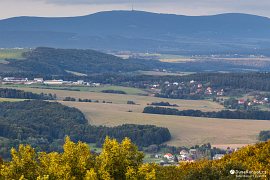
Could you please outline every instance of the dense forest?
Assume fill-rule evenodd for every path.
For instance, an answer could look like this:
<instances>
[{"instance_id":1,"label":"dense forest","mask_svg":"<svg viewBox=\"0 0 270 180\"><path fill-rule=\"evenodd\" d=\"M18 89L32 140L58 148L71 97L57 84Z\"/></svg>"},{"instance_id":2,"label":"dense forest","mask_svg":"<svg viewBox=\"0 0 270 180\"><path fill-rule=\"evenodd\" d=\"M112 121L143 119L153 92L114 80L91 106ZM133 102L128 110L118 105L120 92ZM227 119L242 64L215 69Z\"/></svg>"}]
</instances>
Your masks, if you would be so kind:
<instances>
[{"instance_id":1,"label":"dense forest","mask_svg":"<svg viewBox=\"0 0 270 180\"><path fill-rule=\"evenodd\" d=\"M48 94L43 94L45 93L38 94L30 92L26 92L22 90L13 89L5 88L0 88L0 97L3 98L8 98L25 99L31 99L48 100L52 100L56 99L56 95Z\"/></svg>"},{"instance_id":2,"label":"dense forest","mask_svg":"<svg viewBox=\"0 0 270 180\"><path fill-rule=\"evenodd\" d=\"M148 61L136 59L122 59L118 57L92 50L68 49L58 49L41 47L30 51L23 54L24 60L20 61L12 59L9 59L9 64L4 66L11 68L9 69L15 68L17 72L37 74L44 75L64 75L80 73L84 74L89 75L93 73L106 73L111 72L115 73L124 72L130 72L140 70L151 70L157 67L161 68L165 66L169 66L168 64L153 60L148 60Z\"/></svg>"},{"instance_id":3,"label":"dense forest","mask_svg":"<svg viewBox=\"0 0 270 180\"><path fill-rule=\"evenodd\" d=\"M72 142L68 136L64 144L62 153L53 152L47 153L46 152L38 153L30 145L20 145L18 149L12 149L11 153L12 159L7 162L0 161L0 175L5 179L23 179L21 180L32 179L43 180L53 179L70 180L68 179L103 180L113 179L118 180L130 179L143 180L196 180L237 179L241 178L254 179L269 179L270 175L270 162L269 164L270 155L269 151L270 147L270 141L250 146L245 147L231 154L226 156L219 160L203 160L191 163L181 163L177 166L163 166L153 163L154 164L143 163L144 155L127 137L120 143L113 139L106 138L101 153L97 155L90 152L89 146L85 143L80 142L76 143Z\"/></svg>"},{"instance_id":4,"label":"dense forest","mask_svg":"<svg viewBox=\"0 0 270 180\"><path fill-rule=\"evenodd\" d=\"M128 137L134 141L139 147L148 146L154 144L160 144L171 139L171 135L168 129L149 125L134 125L128 124L115 127L93 126L88 124L88 120L84 116L78 109L67 107L59 103L34 100L29 101L17 102L6 102L0 103L0 156L7 157L10 147L17 147L19 143L30 144L38 150L47 151L61 151L62 140L66 135L70 136L72 140L77 141L81 140L90 143L96 143L100 146L103 142L106 136L109 136L121 140Z\"/></svg>"},{"instance_id":5,"label":"dense forest","mask_svg":"<svg viewBox=\"0 0 270 180\"><path fill-rule=\"evenodd\" d=\"M145 107L143 113L156 114L170 115L185 116L201 117L214 118L234 119L244 119L263 120L270 120L270 111L259 111L255 110L249 111L245 111L235 110L237 111L224 110L216 112L203 112L199 110L182 110L182 111L177 109L171 108L158 107L148 106L149 107Z\"/></svg>"}]
</instances>

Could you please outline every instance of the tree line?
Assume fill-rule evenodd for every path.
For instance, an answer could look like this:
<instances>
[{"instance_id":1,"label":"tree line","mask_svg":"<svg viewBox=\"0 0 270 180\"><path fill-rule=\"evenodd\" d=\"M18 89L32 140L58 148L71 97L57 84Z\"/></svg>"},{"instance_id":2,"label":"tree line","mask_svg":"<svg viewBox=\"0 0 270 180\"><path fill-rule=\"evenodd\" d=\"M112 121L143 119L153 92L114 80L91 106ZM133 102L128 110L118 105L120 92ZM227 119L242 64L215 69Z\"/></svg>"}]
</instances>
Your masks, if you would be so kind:
<instances>
[{"instance_id":1,"label":"tree line","mask_svg":"<svg viewBox=\"0 0 270 180\"><path fill-rule=\"evenodd\" d=\"M156 106L165 106L178 107L178 105L176 104L171 104L168 102L153 102L149 105Z\"/></svg>"},{"instance_id":2,"label":"tree line","mask_svg":"<svg viewBox=\"0 0 270 180\"><path fill-rule=\"evenodd\" d=\"M68 107L56 102L48 102L37 100L30 100L32 101L14 102L4 102L0 103L0 156L6 157L10 148L13 147L17 147L20 143L25 144L30 144L38 150L47 151L60 151L60 148L63 143L62 139L67 135L69 135L73 141L84 141L88 143L96 143L99 147L103 142L107 135L108 136L121 140L128 136L131 139L140 147L148 146L152 144L160 144L171 139L170 131L166 128L158 127L150 125L135 125L129 124L113 127L97 126L89 125L87 120L81 111L77 109Z\"/></svg>"},{"instance_id":3,"label":"tree line","mask_svg":"<svg viewBox=\"0 0 270 180\"><path fill-rule=\"evenodd\" d=\"M245 119L264 120L270 120L270 111L260 111L254 110L250 111L242 110L244 111L238 110L235 111L225 110L214 112L203 112L199 110L181 110L183 111L173 108L169 108L159 107L147 106L149 107L145 107L143 113L156 114L170 115L185 116L201 117L214 118L234 119Z\"/></svg>"},{"instance_id":4,"label":"tree line","mask_svg":"<svg viewBox=\"0 0 270 180\"><path fill-rule=\"evenodd\" d=\"M47 94L41 93L42 94L38 94L30 92L26 92L22 90L13 89L7 88L0 88L0 97L3 98L8 98L25 99L31 99L48 100L52 100L56 99L56 95L54 94L53 96L51 93Z\"/></svg>"},{"instance_id":5,"label":"tree line","mask_svg":"<svg viewBox=\"0 0 270 180\"><path fill-rule=\"evenodd\" d=\"M259 140L262 141L266 141L270 140L270 130L266 131L261 131L259 135Z\"/></svg>"}]
</instances>

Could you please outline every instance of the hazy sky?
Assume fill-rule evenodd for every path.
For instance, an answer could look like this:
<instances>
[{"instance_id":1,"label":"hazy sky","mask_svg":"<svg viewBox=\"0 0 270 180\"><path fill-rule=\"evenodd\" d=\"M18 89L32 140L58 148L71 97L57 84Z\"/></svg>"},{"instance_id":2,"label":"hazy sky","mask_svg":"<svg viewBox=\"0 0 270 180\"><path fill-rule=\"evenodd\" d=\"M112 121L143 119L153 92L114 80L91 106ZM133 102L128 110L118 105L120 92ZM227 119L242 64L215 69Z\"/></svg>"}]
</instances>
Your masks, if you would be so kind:
<instances>
[{"instance_id":1,"label":"hazy sky","mask_svg":"<svg viewBox=\"0 0 270 180\"><path fill-rule=\"evenodd\" d=\"M115 10L130 10L132 6L132 0L0 0L0 19L17 16L76 16L89 14L100 11ZM234 12L254 14L270 17L270 0L134 0L134 8L137 10L165 13L181 14L186 15L207 15Z\"/></svg>"}]
</instances>

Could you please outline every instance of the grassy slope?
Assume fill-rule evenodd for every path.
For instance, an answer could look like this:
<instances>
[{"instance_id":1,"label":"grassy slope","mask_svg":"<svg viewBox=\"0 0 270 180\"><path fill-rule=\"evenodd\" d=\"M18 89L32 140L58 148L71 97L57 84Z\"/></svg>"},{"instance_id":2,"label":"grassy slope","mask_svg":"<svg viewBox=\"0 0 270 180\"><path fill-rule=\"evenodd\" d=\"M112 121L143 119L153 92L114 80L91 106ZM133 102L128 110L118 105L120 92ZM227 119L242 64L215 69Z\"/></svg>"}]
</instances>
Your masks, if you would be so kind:
<instances>
[{"instance_id":1,"label":"grassy slope","mask_svg":"<svg viewBox=\"0 0 270 180\"><path fill-rule=\"evenodd\" d=\"M262 130L266 130L270 125L270 121L239 120L217 119L204 118L186 117L145 114L141 113L144 107L149 103L156 101L158 102L163 101L167 101L171 103L180 105L179 109L197 109L205 111L221 110L223 107L211 101L195 101L181 100L163 99L154 97L150 97L131 95L127 95L109 94L89 92L78 92L55 90L29 89L23 89L28 91L49 93L55 93L60 97L64 97L68 96L80 98L88 98L103 101L101 100L112 101L113 104L94 103L62 102L62 103L69 106L79 108L85 114L92 124L99 125L114 126L126 123L143 124L151 124L163 127L168 127L171 133L173 138L168 144L178 146L186 145L190 146L196 144L209 143L225 146L230 144L234 144L238 146L245 144L249 144L257 142L257 135ZM126 105L127 100L134 100L138 105ZM133 112L126 112L130 110Z\"/></svg>"},{"instance_id":2,"label":"grassy slope","mask_svg":"<svg viewBox=\"0 0 270 180\"><path fill-rule=\"evenodd\" d=\"M0 98L0 102L14 102L23 101L26 99L21 99L7 98Z\"/></svg>"},{"instance_id":3,"label":"grassy slope","mask_svg":"<svg viewBox=\"0 0 270 180\"><path fill-rule=\"evenodd\" d=\"M23 58L22 55L23 52L27 52L29 50L27 49L0 49L0 58L1 60L8 59L21 59Z\"/></svg>"}]
</instances>

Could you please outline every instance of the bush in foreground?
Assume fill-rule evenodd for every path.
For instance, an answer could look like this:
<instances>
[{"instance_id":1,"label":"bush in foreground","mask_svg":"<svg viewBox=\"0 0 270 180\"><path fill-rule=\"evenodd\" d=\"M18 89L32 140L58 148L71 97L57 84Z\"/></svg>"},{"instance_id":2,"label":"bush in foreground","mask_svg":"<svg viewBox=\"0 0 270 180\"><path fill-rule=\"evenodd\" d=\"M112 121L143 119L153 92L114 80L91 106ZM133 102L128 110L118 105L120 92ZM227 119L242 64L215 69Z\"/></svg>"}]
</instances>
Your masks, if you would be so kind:
<instances>
[{"instance_id":1,"label":"bush in foreground","mask_svg":"<svg viewBox=\"0 0 270 180\"><path fill-rule=\"evenodd\" d=\"M236 179L239 171L245 172L248 170L249 179L254 179L255 172L260 172L257 176L261 179L265 179L269 178L270 168L270 141L252 146L246 147L230 155L225 156L223 159L214 161L205 160L192 163L182 163L178 166L163 167L156 164L143 164L143 153L138 151L137 147L127 138L120 143L113 139L106 138L104 143L102 152L98 155L91 154L88 145L82 142L74 143L67 137L65 141L63 153L52 152L48 153L42 152L37 154L34 149L28 145L20 145L19 150L11 149L12 159L10 162L1 162L0 179L36 179L40 180L55 179L67 180L72 179L83 179L90 180L105 179L103 180L115 179L119 180L126 179L138 180L143 179L153 180L158 179L174 179L178 180L187 179L193 180L200 179Z\"/></svg>"}]
</instances>

